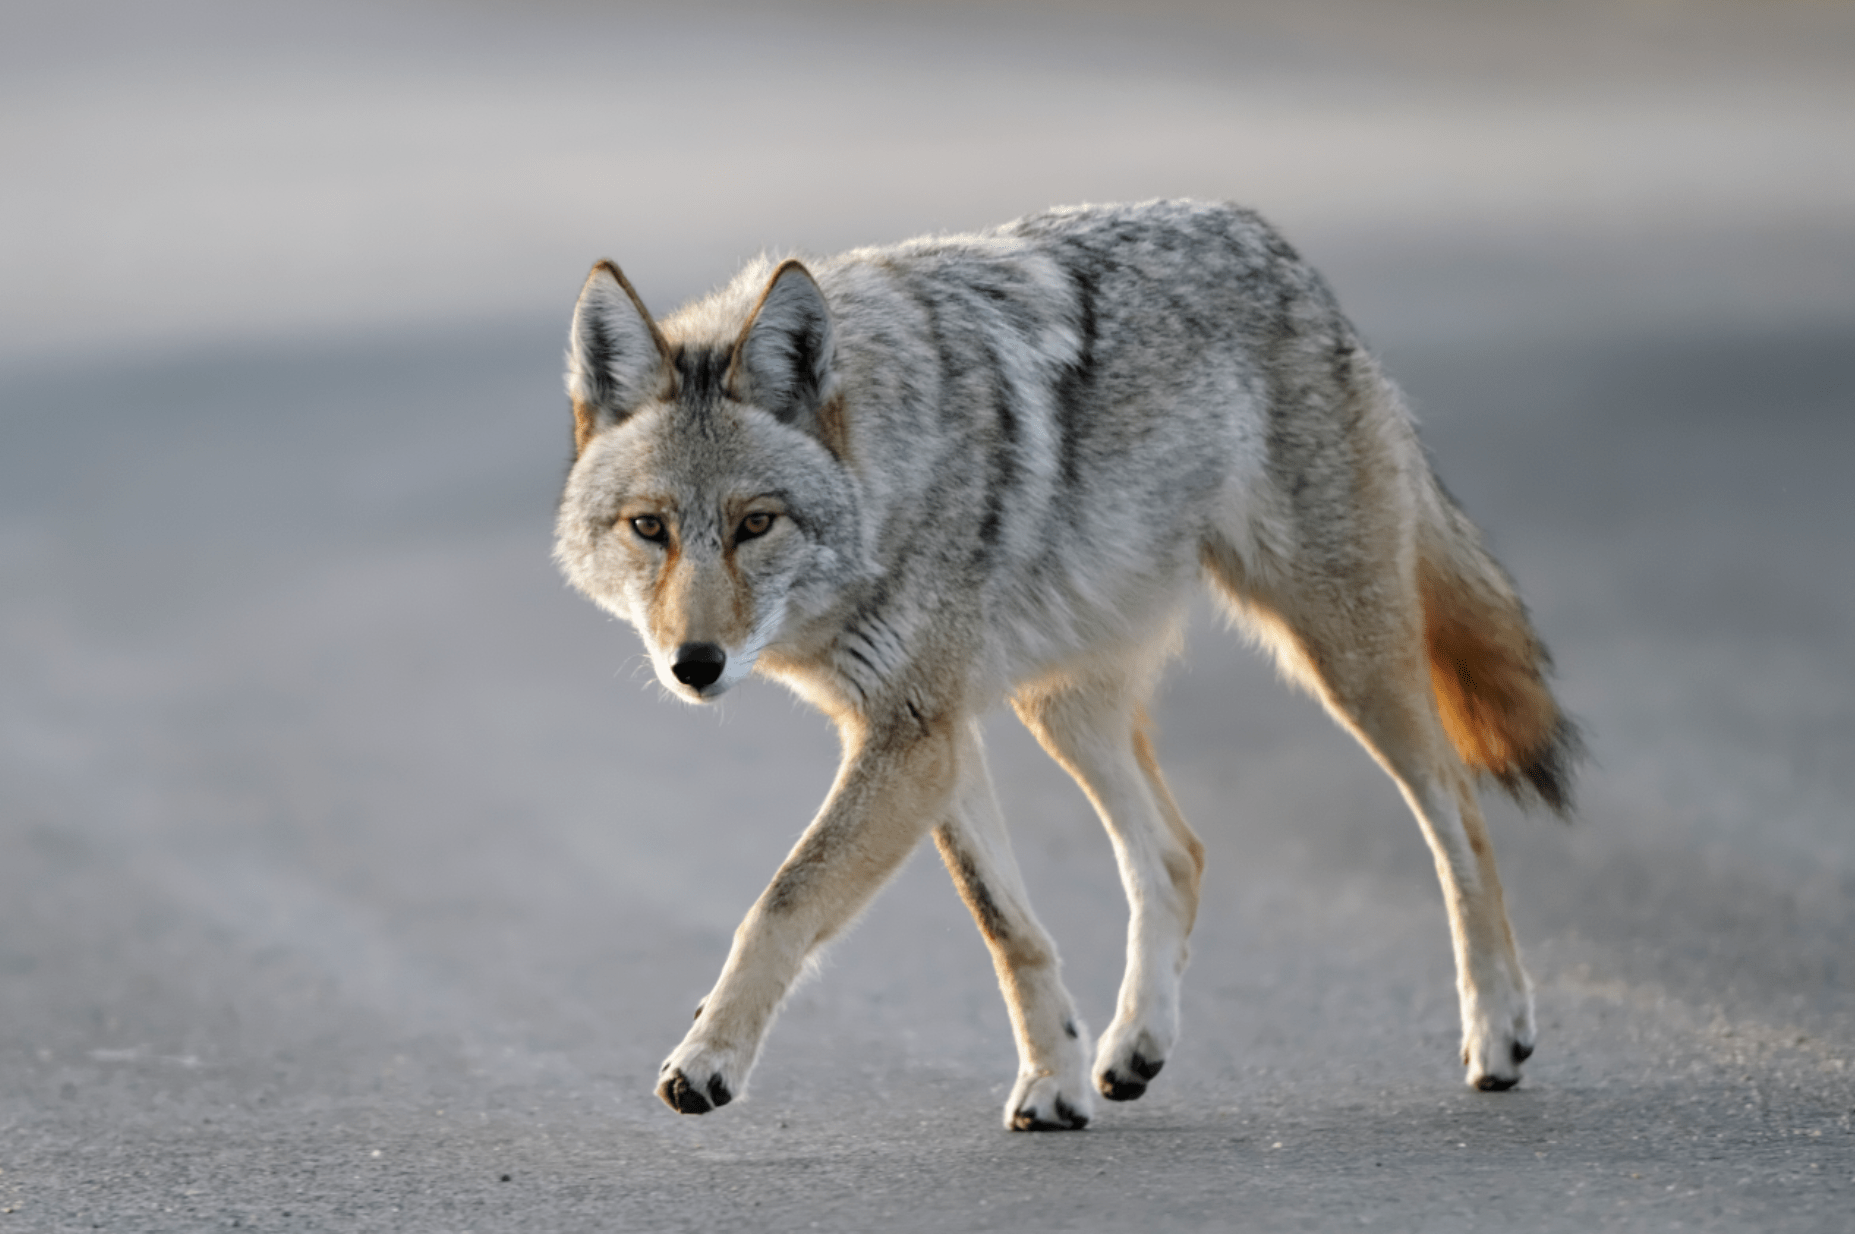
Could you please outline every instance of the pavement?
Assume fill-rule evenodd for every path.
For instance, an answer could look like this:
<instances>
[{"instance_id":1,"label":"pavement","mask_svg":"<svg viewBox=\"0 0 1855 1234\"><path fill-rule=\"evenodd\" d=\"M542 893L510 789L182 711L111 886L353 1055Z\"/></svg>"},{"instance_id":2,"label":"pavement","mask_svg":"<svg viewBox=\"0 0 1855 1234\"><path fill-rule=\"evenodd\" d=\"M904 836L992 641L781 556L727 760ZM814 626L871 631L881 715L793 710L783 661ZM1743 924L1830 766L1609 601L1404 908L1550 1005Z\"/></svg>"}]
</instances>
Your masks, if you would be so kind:
<instances>
[{"instance_id":1,"label":"pavement","mask_svg":"<svg viewBox=\"0 0 1855 1234\"><path fill-rule=\"evenodd\" d=\"M0 202L0 1230L1215 1230L1849 1230L1855 1223L1855 531L1855 162L1834 139L1855 101L1855 9L1839 5L1411 6L898 6L610 10L568 4L425 7L26 6L8 17L0 142L20 176ZM548 560L552 508L569 449L559 358L571 297L593 257L616 256L660 310L720 279L758 247L840 248L1070 200L1182 192L1258 201L1325 271L1416 407L1439 470L1521 584L1594 752L1572 825L1489 802L1514 925L1537 987L1542 1041L1519 1090L1484 1095L1461 1085L1449 941L1429 856L1389 781L1327 718L1201 608L1156 709L1162 763L1210 853L1178 1048L1141 1102L1106 1105L1083 1134L1009 1135L998 1124L1016 1061L986 952L930 849L918 855L787 1005L744 1098L702 1119L671 1115L650 1089L748 907L829 786L836 744L824 721L764 682L699 711L659 697L632 633L566 590ZM1091 1024L1110 1018L1127 920L1107 842L1080 795L1007 715L991 724L991 764L1033 896Z\"/></svg>"}]
</instances>

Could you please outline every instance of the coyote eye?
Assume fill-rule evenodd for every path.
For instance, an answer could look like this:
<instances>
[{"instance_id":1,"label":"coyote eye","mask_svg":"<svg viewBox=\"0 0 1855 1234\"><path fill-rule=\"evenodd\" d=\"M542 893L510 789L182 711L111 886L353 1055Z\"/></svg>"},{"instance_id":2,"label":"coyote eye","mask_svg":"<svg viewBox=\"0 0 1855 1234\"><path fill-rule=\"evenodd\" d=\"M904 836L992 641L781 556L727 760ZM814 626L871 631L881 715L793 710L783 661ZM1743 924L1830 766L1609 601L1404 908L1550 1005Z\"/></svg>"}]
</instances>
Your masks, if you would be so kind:
<instances>
[{"instance_id":1,"label":"coyote eye","mask_svg":"<svg viewBox=\"0 0 1855 1234\"><path fill-rule=\"evenodd\" d=\"M766 534L774 522L774 515L764 512L756 512L748 515L741 521L737 533L737 542L757 538Z\"/></svg>"},{"instance_id":2,"label":"coyote eye","mask_svg":"<svg viewBox=\"0 0 1855 1234\"><path fill-rule=\"evenodd\" d=\"M632 530L642 539L660 544L666 541L667 535L663 520L657 516L643 515L630 519Z\"/></svg>"}]
</instances>

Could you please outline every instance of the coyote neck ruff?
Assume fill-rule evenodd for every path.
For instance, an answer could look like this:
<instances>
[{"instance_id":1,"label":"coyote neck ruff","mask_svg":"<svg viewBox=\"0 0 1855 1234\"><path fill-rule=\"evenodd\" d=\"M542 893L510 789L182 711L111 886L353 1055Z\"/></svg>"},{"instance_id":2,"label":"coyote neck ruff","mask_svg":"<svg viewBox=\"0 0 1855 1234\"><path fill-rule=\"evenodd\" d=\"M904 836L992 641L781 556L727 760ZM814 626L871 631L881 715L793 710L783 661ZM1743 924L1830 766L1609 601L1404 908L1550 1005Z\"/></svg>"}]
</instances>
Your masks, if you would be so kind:
<instances>
[{"instance_id":1,"label":"coyote neck ruff","mask_svg":"<svg viewBox=\"0 0 1855 1234\"><path fill-rule=\"evenodd\" d=\"M1535 1043L1534 1013L1474 790L1477 772L1563 812L1578 739L1542 679L1548 659L1509 580L1432 475L1405 408L1316 273L1256 215L1224 204L1160 203L1051 210L981 234L931 237L814 261L755 262L723 289L656 323L615 265L595 266L575 308L567 359L576 455L559 510L556 558L575 587L639 629L662 685L687 701L714 699L756 668L785 682L839 724L844 761L826 803L738 929L723 972L660 1074L659 1095L680 1112L701 1114L741 1093L770 1023L806 958L854 917L929 832L992 951L1020 1055L1005 1125L1031 1131L1085 1126L1097 1093L1116 1101L1140 1097L1172 1050L1204 851L1167 789L1148 737L1145 706L1199 579L1395 778L1435 855L1456 947L1467 1080L1483 1090L1511 1088ZM1128 965L1113 1019L1095 1046L1060 978L1056 947L1031 910L985 768L977 718L1003 699L1082 786L1111 836L1131 909Z\"/></svg>"}]
</instances>

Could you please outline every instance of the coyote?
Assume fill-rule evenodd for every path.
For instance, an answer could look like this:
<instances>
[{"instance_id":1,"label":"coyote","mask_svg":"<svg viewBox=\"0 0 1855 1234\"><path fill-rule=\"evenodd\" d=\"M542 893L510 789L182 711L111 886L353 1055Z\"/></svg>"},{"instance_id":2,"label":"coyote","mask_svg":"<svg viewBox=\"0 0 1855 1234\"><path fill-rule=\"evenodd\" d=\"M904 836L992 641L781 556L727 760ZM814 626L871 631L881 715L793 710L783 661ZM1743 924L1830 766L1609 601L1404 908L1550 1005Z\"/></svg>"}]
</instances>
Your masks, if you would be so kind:
<instances>
[{"instance_id":1,"label":"coyote","mask_svg":"<svg viewBox=\"0 0 1855 1234\"><path fill-rule=\"evenodd\" d=\"M1054 209L978 234L933 236L812 261L758 259L720 290L656 322L615 264L595 265L576 303L567 356L575 454L558 511L556 559L573 586L638 629L663 687L689 702L713 700L756 670L783 682L837 723L844 757L828 799L738 929L721 975L660 1072L657 1094L680 1113L703 1114L741 1094L775 1011L814 951L848 925L928 832L992 952L1020 1058L1003 1121L1016 1131L1083 1128L1097 1092L1115 1102L1139 1097L1165 1064L1179 1033L1179 987L1199 897L1203 850L1160 774L1145 705L1179 637L1192 582L1202 576L1290 679L1312 692L1396 781L1433 851L1454 939L1467 1082L1485 1091L1513 1087L1536 1042L1531 990L1513 940L1473 781L1483 772L1515 796L1565 812L1579 738L1542 678L1550 662L1509 579L1432 474L1409 413L1320 278L1258 215L1230 205L1167 201ZM1110 835L1131 910L1127 966L1113 1019L1095 1047L1060 976L1056 946L1031 909L982 755L979 717L1003 699L1084 790Z\"/></svg>"}]
</instances>

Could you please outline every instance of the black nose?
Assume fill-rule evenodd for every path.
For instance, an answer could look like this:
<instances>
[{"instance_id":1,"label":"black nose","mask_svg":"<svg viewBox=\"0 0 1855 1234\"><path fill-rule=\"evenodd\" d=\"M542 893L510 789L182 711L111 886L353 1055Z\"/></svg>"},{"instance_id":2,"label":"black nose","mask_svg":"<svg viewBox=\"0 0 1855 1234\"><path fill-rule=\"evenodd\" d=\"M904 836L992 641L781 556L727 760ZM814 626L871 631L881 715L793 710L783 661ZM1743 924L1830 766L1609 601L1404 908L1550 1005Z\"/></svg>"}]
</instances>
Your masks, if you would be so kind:
<instances>
[{"instance_id":1,"label":"black nose","mask_svg":"<svg viewBox=\"0 0 1855 1234\"><path fill-rule=\"evenodd\" d=\"M678 650L672 666L672 673L680 683L699 689L709 686L720 677L726 662L726 652L714 643L697 642L683 644Z\"/></svg>"}]
</instances>

